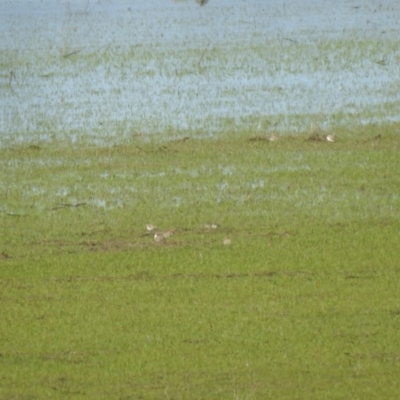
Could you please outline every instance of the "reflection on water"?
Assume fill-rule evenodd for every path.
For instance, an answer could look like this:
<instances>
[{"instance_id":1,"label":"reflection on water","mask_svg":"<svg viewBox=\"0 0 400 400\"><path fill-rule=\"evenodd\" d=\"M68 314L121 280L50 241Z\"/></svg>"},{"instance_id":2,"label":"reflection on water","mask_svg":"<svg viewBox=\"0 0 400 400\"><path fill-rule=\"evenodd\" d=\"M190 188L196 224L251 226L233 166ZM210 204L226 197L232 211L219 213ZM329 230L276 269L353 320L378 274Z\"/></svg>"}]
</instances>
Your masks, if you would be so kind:
<instances>
[{"instance_id":1,"label":"reflection on water","mask_svg":"<svg viewBox=\"0 0 400 400\"><path fill-rule=\"evenodd\" d=\"M74 142L85 138L97 143L125 140L135 134L162 133L173 137L192 132L206 137L248 128L267 132L306 130L313 123L322 127L398 119L400 96L400 52L398 44L400 5L397 1L340 2L244 0L214 0L201 7L194 1L151 0L146 2L105 0L54 2L47 0L38 3L22 0L18 2L7 1L0 4L0 22L2 29L0 40L0 142L3 146L13 142L64 139Z\"/></svg>"}]
</instances>

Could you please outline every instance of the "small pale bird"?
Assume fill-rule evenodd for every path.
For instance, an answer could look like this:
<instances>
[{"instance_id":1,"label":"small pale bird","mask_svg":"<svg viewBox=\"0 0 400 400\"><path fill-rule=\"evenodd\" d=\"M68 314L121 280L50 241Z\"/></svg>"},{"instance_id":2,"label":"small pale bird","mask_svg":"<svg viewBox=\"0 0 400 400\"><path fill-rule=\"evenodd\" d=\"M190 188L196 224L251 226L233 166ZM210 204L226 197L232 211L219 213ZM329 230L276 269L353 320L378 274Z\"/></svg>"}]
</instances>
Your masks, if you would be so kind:
<instances>
[{"instance_id":1,"label":"small pale bird","mask_svg":"<svg viewBox=\"0 0 400 400\"><path fill-rule=\"evenodd\" d=\"M327 141L330 142L334 142L335 140L335 136L333 135L327 135L326 138Z\"/></svg>"},{"instance_id":2,"label":"small pale bird","mask_svg":"<svg viewBox=\"0 0 400 400\"><path fill-rule=\"evenodd\" d=\"M230 239L227 237L226 236L223 240L223 244L226 245L231 245L232 242L231 239Z\"/></svg>"},{"instance_id":3,"label":"small pale bird","mask_svg":"<svg viewBox=\"0 0 400 400\"><path fill-rule=\"evenodd\" d=\"M275 134L271 134L269 138L270 141L276 141L278 140L278 136Z\"/></svg>"},{"instance_id":4,"label":"small pale bird","mask_svg":"<svg viewBox=\"0 0 400 400\"><path fill-rule=\"evenodd\" d=\"M156 232L154 235L154 240L158 243L162 241L163 239L164 241L164 237L162 233Z\"/></svg>"},{"instance_id":5,"label":"small pale bird","mask_svg":"<svg viewBox=\"0 0 400 400\"><path fill-rule=\"evenodd\" d=\"M217 229L218 227L219 226L215 223L212 222L210 223L205 224L205 227L208 229Z\"/></svg>"},{"instance_id":6,"label":"small pale bird","mask_svg":"<svg viewBox=\"0 0 400 400\"><path fill-rule=\"evenodd\" d=\"M166 238L167 238L173 235L174 233L174 231L172 230L167 230L169 231L159 232L155 232L154 236L154 240L157 242L160 242Z\"/></svg>"},{"instance_id":7,"label":"small pale bird","mask_svg":"<svg viewBox=\"0 0 400 400\"><path fill-rule=\"evenodd\" d=\"M146 224L146 229L151 232L155 230L156 228L154 225L150 224Z\"/></svg>"},{"instance_id":8,"label":"small pale bird","mask_svg":"<svg viewBox=\"0 0 400 400\"><path fill-rule=\"evenodd\" d=\"M174 233L174 231L172 230L167 230L169 231L161 232L161 235L165 238L172 236Z\"/></svg>"}]
</instances>

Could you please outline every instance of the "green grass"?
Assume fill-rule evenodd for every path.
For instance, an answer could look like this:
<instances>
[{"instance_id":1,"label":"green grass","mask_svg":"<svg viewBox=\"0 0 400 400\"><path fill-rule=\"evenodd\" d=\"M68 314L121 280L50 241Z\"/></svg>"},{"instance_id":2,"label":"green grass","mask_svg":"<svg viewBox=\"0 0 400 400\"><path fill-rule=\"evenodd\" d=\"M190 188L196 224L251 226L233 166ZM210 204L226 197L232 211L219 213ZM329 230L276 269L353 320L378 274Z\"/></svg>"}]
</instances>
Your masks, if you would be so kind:
<instances>
[{"instance_id":1,"label":"green grass","mask_svg":"<svg viewBox=\"0 0 400 400\"><path fill-rule=\"evenodd\" d=\"M400 146L399 125L362 127L359 131L339 132L336 143L307 139L309 135L283 136L275 143L250 133L213 140L145 141L136 136L128 145L105 148L58 143L18 146L0 150L0 234L1 238L0 259L0 399L66 398L83 399L322 399L396 399L399 393L400 353L399 241L400 233ZM145 224L150 222L162 229L175 228L175 235L158 244L146 233ZM203 226L212 220L221 225L217 230L208 229ZM227 236L232 239L232 246L224 246L221 241Z\"/></svg>"}]
</instances>

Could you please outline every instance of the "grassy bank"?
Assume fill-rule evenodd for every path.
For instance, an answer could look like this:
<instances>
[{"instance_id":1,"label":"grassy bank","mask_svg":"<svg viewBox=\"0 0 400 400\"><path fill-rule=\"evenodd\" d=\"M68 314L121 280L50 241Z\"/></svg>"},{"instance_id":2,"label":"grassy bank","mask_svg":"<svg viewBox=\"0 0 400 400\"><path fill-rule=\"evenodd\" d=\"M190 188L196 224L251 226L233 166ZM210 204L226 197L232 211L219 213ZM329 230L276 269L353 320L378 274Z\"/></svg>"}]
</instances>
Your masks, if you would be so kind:
<instances>
[{"instance_id":1,"label":"grassy bank","mask_svg":"<svg viewBox=\"0 0 400 400\"><path fill-rule=\"evenodd\" d=\"M320 135L283 136L271 143L266 136L251 133L213 140L191 140L166 141L134 137L129 145L106 148L58 143L18 146L1 150L0 277L2 322L0 328L0 399L44 398L247 399L396 398L399 391L400 347L399 257L400 219L400 142L398 125L360 128L360 132L340 132L335 142L329 143ZM144 227L150 222L162 230L173 229L175 234L157 243ZM205 226L212 221L219 226L215 229ZM227 236L232 245L222 244Z\"/></svg>"}]
</instances>

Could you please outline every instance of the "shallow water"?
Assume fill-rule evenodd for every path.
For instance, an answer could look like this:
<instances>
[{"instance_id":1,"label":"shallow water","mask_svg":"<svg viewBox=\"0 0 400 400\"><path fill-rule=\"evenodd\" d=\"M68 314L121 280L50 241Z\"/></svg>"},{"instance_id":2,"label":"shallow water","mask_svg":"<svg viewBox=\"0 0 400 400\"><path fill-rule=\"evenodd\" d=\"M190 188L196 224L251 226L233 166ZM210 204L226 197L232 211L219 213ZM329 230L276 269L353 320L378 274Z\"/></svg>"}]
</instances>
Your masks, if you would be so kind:
<instances>
[{"instance_id":1,"label":"shallow water","mask_svg":"<svg viewBox=\"0 0 400 400\"><path fill-rule=\"evenodd\" d=\"M343 125L398 120L400 115L400 49L398 43L400 23L400 4L396 1L369 1L367 5L353 1L324 2L316 1L210 0L206 6L200 7L193 1L155 0L144 2L110 0L55 2L45 0L39 3L22 0L3 2L0 6L0 22L2 29L0 40L0 145L5 146L15 143L60 140L77 141L88 140L98 144L121 142L137 134L163 134L169 137L191 134L206 136L239 132L248 128L258 132L295 132L307 130L313 124L329 129L338 129Z\"/></svg>"}]
</instances>

